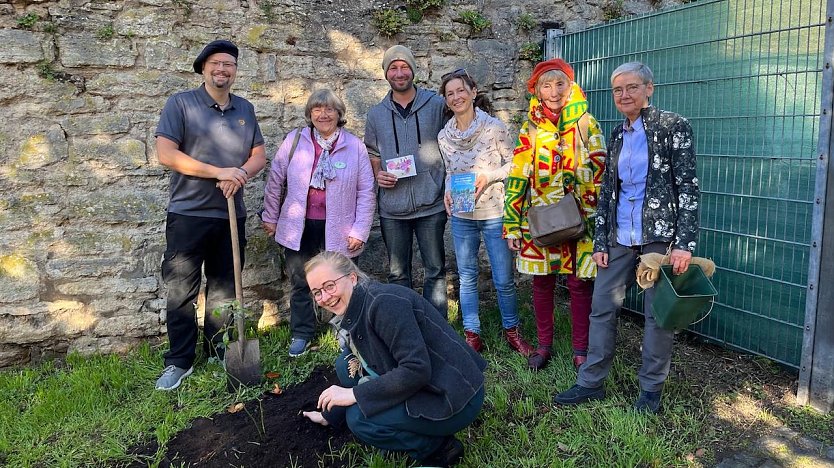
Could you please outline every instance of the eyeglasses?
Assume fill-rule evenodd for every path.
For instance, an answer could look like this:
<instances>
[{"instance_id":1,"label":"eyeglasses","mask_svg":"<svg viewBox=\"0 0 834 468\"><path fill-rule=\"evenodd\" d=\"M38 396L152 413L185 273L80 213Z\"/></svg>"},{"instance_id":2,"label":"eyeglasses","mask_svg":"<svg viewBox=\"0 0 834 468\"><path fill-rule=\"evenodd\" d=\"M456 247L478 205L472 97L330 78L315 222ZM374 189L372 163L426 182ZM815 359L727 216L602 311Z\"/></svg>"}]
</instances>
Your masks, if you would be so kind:
<instances>
[{"instance_id":1,"label":"eyeglasses","mask_svg":"<svg viewBox=\"0 0 834 468\"><path fill-rule=\"evenodd\" d=\"M318 107L313 107L311 110L311 115L315 115L326 114L331 115L337 113L338 111L334 108L330 106L316 106Z\"/></svg>"},{"instance_id":2,"label":"eyeglasses","mask_svg":"<svg viewBox=\"0 0 834 468\"><path fill-rule=\"evenodd\" d=\"M625 88L621 87L613 88L611 93L616 97L622 97L624 93L630 95L632 95L638 91L641 87L646 85L645 83L643 84L629 84L625 86Z\"/></svg>"},{"instance_id":3,"label":"eyeglasses","mask_svg":"<svg viewBox=\"0 0 834 468\"><path fill-rule=\"evenodd\" d=\"M211 61L205 62L213 68L233 68L237 66L237 62L226 61L222 61L213 60Z\"/></svg>"},{"instance_id":4,"label":"eyeglasses","mask_svg":"<svg viewBox=\"0 0 834 468\"><path fill-rule=\"evenodd\" d=\"M441 76L441 80L444 80L466 76L471 81L473 80L465 68L460 68L445 74Z\"/></svg>"},{"instance_id":5,"label":"eyeglasses","mask_svg":"<svg viewBox=\"0 0 834 468\"><path fill-rule=\"evenodd\" d=\"M319 301L322 297L324 291L325 292L331 295L336 292L337 281L350 275L350 273L348 273L332 280L324 282L320 289L312 289L311 294L315 300Z\"/></svg>"}]
</instances>

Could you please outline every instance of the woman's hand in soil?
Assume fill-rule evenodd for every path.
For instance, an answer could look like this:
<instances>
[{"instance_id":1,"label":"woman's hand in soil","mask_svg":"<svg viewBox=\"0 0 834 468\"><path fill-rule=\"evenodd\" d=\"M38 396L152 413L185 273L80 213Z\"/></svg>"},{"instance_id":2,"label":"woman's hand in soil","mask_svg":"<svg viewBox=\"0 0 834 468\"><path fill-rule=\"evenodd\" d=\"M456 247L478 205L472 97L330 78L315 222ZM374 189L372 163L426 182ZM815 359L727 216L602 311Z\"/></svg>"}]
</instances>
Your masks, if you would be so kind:
<instances>
[{"instance_id":1,"label":"woman's hand in soil","mask_svg":"<svg viewBox=\"0 0 834 468\"><path fill-rule=\"evenodd\" d=\"M323 417L321 412L315 411L306 411L301 413L303 416L309 419L313 422L319 424L323 426L328 426L329 424L327 420Z\"/></svg>"},{"instance_id":2,"label":"woman's hand in soil","mask_svg":"<svg viewBox=\"0 0 834 468\"><path fill-rule=\"evenodd\" d=\"M346 388L334 385L323 391L318 400L318 408L329 411L336 406L350 406L356 403L356 400L352 388Z\"/></svg>"}]
</instances>

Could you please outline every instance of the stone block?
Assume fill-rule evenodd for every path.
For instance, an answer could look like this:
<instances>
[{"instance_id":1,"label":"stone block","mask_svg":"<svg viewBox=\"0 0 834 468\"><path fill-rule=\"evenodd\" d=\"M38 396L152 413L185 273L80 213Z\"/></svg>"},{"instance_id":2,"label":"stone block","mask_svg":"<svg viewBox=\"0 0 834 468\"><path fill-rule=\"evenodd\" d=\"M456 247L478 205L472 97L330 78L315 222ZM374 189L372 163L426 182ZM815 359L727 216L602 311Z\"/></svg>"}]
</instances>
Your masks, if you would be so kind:
<instances>
[{"instance_id":1,"label":"stone block","mask_svg":"<svg viewBox=\"0 0 834 468\"><path fill-rule=\"evenodd\" d=\"M117 224L126 222L133 223L154 223L161 222L164 217L166 202L151 193L135 191L130 192L117 189L115 190L100 190L93 193L83 194L72 194L67 201L67 214L78 219L84 219L90 222L98 222L106 224Z\"/></svg>"},{"instance_id":2,"label":"stone block","mask_svg":"<svg viewBox=\"0 0 834 468\"><path fill-rule=\"evenodd\" d=\"M21 255L16 253L0 255L0 303L13 303L35 299L38 295L38 291L40 282L38 268L34 261Z\"/></svg>"},{"instance_id":3,"label":"stone block","mask_svg":"<svg viewBox=\"0 0 834 468\"><path fill-rule=\"evenodd\" d=\"M20 364L26 364L29 360L29 351L27 347L15 346L11 345L7 345L0 348L0 369Z\"/></svg>"},{"instance_id":4,"label":"stone block","mask_svg":"<svg viewBox=\"0 0 834 468\"><path fill-rule=\"evenodd\" d=\"M60 330L57 322L47 320L42 317L34 315L24 316L0 315L0 342L7 344L11 344L22 345L36 343L52 338L60 334Z\"/></svg>"},{"instance_id":5,"label":"stone block","mask_svg":"<svg viewBox=\"0 0 834 468\"><path fill-rule=\"evenodd\" d=\"M129 337L107 337L81 336L72 342L66 352L76 352L82 355L101 354L126 354L145 340Z\"/></svg>"},{"instance_id":6,"label":"stone block","mask_svg":"<svg viewBox=\"0 0 834 468\"><path fill-rule=\"evenodd\" d=\"M515 67L510 65L515 63L516 51L513 44L493 39L474 39L469 41L469 48L473 55L477 57L484 62L489 69L489 74L486 83L490 83L497 89L511 87L515 80Z\"/></svg>"},{"instance_id":7,"label":"stone block","mask_svg":"<svg viewBox=\"0 0 834 468\"><path fill-rule=\"evenodd\" d=\"M337 76L348 71L343 64L330 58L321 57L306 56L280 56L276 57L276 63L277 77L279 81L291 78L297 78L302 77L306 79L313 80L318 76L325 80L325 75L317 72L322 69L328 69L328 76Z\"/></svg>"},{"instance_id":8,"label":"stone block","mask_svg":"<svg viewBox=\"0 0 834 468\"><path fill-rule=\"evenodd\" d=\"M138 52L132 43L128 39L118 38L103 40L98 40L88 34L83 35L77 34L70 34L58 36L59 51L59 59L63 66L68 67L98 66L103 67L132 67L135 63Z\"/></svg>"},{"instance_id":9,"label":"stone block","mask_svg":"<svg viewBox=\"0 0 834 468\"><path fill-rule=\"evenodd\" d=\"M193 60L199 52L192 54L178 44L155 38L146 41L144 51L144 59L146 68L164 70L169 73L173 71L188 73L194 73L193 68Z\"/></svg>"},{"instance_id":10,"label":"stone block","mask_svg":"<svg viewBox=\"0 0 834 468\"><path fill-rule=\"evenodd\" d=\"M53 258L47 261L45 269L45 273L50 280L74 279L85 277L114 276L125 270L129 269L136 264L135 259L128 257L98 257L92 258L65 257L61 258Z\"/></svg>"},{"instance_id":11,"label":"stone block","mask_svg":"<svg viewBox=\"0 0 834 468\"><path fill-rule=\"evenodd\" d=\"M62 220L60 214L60 195L54 191L48 192L28 192L29 187L34 188L34 183L39 184L43 182L39 180L33 183L19 182L2 190L9 194L5 199L0 200L0 223L3 227L0 237L0 252L21 249L27 252L45 252L51 242L61 235L61 229L54 226ZM9 250L3 248L5 242ZM20 175L19 171L16 176Z\"/></svg>"},{"instance_id":12,"label":"stone block","mask_svg":"<svg viewBox=\"0 0 834 468\"><path fill-rule=\"evenodd\" d=\"M10 139L16 140L17 144L5 146L4 152L8 151L13 154L7 154L5 160L10 161L15 169L32 170L39 169L54 163L68 156L68 146L66 135L61 127L56 124L44 126L37 124L27 126L21 122L16 122L17 135L8 135Z\"/></svg>"},{"instance_id":13,"label":"stone block","mask_svg":"<svg viewBox=\"0 0 834 468\"><path fill-rule=\"evenodd\" d=\"M264 329L277 326L282 322L280 308L275 301L265 300L263 302L263 311L258 323L258 329Z\"/></svg>"},{"instance_id":14,"label":"stone block","mask_svg":"<svg viewBox=\"0 0 834 468\"><path fill-rule=\"evenodd\" d=\"M117 33L121 35L128 36L134 35L139 37L158 36L168 35L172 30L177 19L177 17L157 7L133 7L125 9L118 14L114 23L114 28Z\"/></svg>"},{"instance_id":15,"label":"stone block","mask_svg":"<svg viewBox=\"0 0 834 468\"><path fill-rule=\"evenodd\" d=\"M92 309L80 302L69 300L61 300L48 303L48 316L50 321L56 323L55 329L60 333L59 338L63 338L68 335L77 335L92 329L99 318Z\"/></svg>"},{"instance_id":16,"label":"stone block","mask_svg":"<svg viewBox=\"0 0 834 468\"><path fill-rule=\"evenodd\" d=\"M56 290L62 294L70 296L85 296L116 295L121 297L137 293L145 293L156 292L159 286L157 279L153 277L134 279L111 278L105 277L104 278L86 279L56 284Z\"/></svg>"},{"instance_id":17,"label":"stone block","mask_svg":"<svg viewBox=\"0 0 834 468\"><path fill-rule=\"evenodd\" d=\"M138 338L158 335L159 330L158 315L151 313L133 313L100 320L96 325L93 333L98 336L134 337Z\"/></svg>"},{"instance_id":18,"label":"stone block","mask_svg":"<svg viewBox=\"0 0 834 468\"><path fill-rule=\"evenodd\" d=\"M29 63L35 63L44 60L51 62L54 58L54 47L51 40L41 33L14 29L0 29L0 44L5 45L0 50L0 63L12 64Z\"/></svg>"},{"instance_id":19,"label":"stone block","mask_svg":"<svg viewBox=\"0 0 834 468\"><path fill-rule=\"evenodd\" d=\"M141 168L147 164L145 142L133 139L124 139L113 141L105 135L92 139L75 139L70 149L69 154L70 162L82 166L87 170L95 170L102 167L116 169L129 170Z\"/></svg>"},{"instance_id":20,"label":"stone block","mask_svg":"<svg viewBox=\"0 0 834 468\"><path fill-rule=\"evenodd\" d=\"M164 310L166 306L166 299L162 298L157 298L146 301L144 304L146 308L152 311L156 311L158 312ZM161 320L157 312L157 321L160 322Z\"/></svg>"},{"instance_id":21,"label":"stone block","mask_svg":"<svg viewBox=\"0 0 834 468\"><path fill-rule=\"evenodd\" d=\"M195 87L201 83L198 76L192 72L189 77L194 76L192 80L187 79L182 75L170 72L164 72L157 70L144 70L133 72L113 72L99 73L87 81L87 91L92 94L115 98L129 95L133 100L135 96L167 97L179 91ZM165 102L161 102L158 108L161 109Z\"/></svg>"},{"instance_id":22,"label":"stone block","mask_svg":"<svg viewBox=\"0 0 834 468\"><path fill-rule=\"evenodd\" d=\"M124 114L121 113L117 114L91 115L80 114L78 115L72 115L63 119L61 125L68 134L73 136L82 135L117 134L126 133L130 130L131 126L130 118Z\"/></svg>"},{"instance_id":23,"label":"stone block","mask_svg":"<svg viewBox=\"0 0 834 468\"><path fill-rule=\"evenodd\" d=\"M61 238L53 244L52 250L59 253L62 258L77 258L87 256L109 256L126 255L135 248L134 240L122 230L111 230L88 226L79 227L68 227Z\"/></svg>"},{"instance_id":24,"label":"stone block","mask_svg":"<svg viewBox=\"0 0 834 468\"><path fill-rule=\"evenodd\" d=\"M103 97L86 94L77 97L74 92L75 90L74 86L68 85L64 87L69 92L63 93L57 100L50 102L51 110L57 114L81 114L100 113L108 110L109 104Z\"/></svg>"}]
</instances>

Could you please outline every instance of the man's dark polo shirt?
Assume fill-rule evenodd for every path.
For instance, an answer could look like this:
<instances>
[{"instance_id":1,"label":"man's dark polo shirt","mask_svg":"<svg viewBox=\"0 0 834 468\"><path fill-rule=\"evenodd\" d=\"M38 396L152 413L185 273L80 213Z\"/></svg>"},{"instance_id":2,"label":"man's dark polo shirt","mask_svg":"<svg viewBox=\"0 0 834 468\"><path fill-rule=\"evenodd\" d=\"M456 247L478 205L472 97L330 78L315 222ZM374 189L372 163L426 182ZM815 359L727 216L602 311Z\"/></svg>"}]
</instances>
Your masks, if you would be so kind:
<instances>
[{"instance_id":1,"label":"man's dark polo shirt","mask_svg":"<svg viewBox=\"0 0 834 468\"><path fill-rule=\"evenodd\" d=\"M253 105L245 99L232 95L230 105L226 110L221 110L205 89L204 84L198 88L178 93L169 98L162 112L155 136L162 136L177 143L181 151L195 159L219 167L241 167L248 159L252 149L265 143L257 122ZM170 195L169 212L183 215L216 218L228 218L227 203L220 189L216 187L217 180L187 176L172 170L169 189ZM235 196L237 215L242 217L246 213L243 201L243 191L239 190Z\"/></svg>"}]
</instances>

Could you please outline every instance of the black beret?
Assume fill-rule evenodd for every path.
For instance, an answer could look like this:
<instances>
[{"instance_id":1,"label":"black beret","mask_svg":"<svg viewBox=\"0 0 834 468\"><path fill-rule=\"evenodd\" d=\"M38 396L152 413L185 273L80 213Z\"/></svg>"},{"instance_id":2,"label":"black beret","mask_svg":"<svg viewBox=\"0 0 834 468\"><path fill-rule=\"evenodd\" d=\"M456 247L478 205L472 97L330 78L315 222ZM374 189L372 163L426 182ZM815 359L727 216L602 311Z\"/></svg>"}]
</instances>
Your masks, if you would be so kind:
<instances>
[{"instance_id":1,"label":"black beret","mask_svg":"<svg viewBox=\"0 0 834 468\"><path fill-rule=\"evenodd\" d=\"M226 40L215 40L205 46L205 47L195 60L193 66L196 73L201 74L205 60L211 55L217 53L227 53L237 59L239 52L237 46L231 42Z\"/></svg>"}]
</instances>

